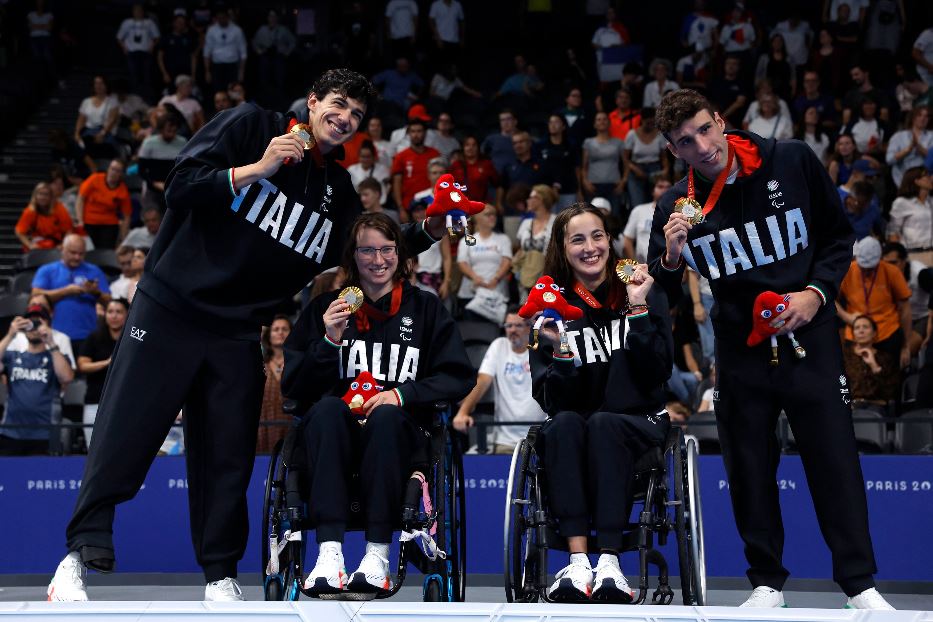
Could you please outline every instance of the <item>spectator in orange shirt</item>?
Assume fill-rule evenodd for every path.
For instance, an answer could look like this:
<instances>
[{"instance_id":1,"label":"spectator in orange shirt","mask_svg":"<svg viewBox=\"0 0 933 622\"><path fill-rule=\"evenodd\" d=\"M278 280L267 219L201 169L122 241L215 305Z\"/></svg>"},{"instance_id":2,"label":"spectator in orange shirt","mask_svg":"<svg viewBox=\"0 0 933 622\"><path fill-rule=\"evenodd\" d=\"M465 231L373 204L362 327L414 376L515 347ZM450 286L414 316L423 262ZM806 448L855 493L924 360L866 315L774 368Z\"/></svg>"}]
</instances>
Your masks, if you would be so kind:
<instances>
[{"instance_id":1,"label":"spectator in orange shirt","mask_svg":"<svg viewBox=\"0 0 933 622\"><path fill-rule=\"evenodd\" d=\"M628 89L621 88L617 90L615 100L616 108L609 113L610 126L609 131L610 136L624 141L629 131L640 126L641 122L641 116L639 110L632 108L632 97Z\"/></svg>"},{"instance_id":2,"label":"spectator in orange shirt","mask_svg":"<svg viewBox=\"0 0 933 622\"><path fill-rule=\"evenodd\" d=\"M440 155L439 151L424 144L426 136L426 127L425 122L417 118L411 118L408 124L408 134L411 146L399 152L394 159L391 173L393 178L393 197L398 207L401 221L405 223L409 221L409 205L415 194L430 185L427 172L429 161Z\"/></svg>"},{"instance_id":3,"label":"spectator in orange shirt","mask_svg":"<svg viewBox=\"0 0 933 622\"><path fill-rule=\"evenodd\" d=\"M106 171L92 174L84 181L80 187L76 204L76 215L75 226L79 228L83 226L94 244L95 248L104 249L115 249L119 241L125 237L128 231L132 207L128 188L124 182L125 165L120 159L114 159L110 163Z\"/></svg>"},{"instance_id":4,"label":"spectator in orange shirt","mask_svg":"<svg viewBox=\"0 0 933 622\"><path fill-rule=\"evenodd\" d=\"M49 184L45 182L40 182L35 186L29 203L23 211L15 227L15 234L22 243L24 248L24 252L34 249L49 249L61 247L64 236L72 231L73 225L67 210L61 202L54 200L52 190Z\"/></svg>"},{"instance_id":5,"label":"spectator in orange shirt","mask_svg":"<svg viewBox=\"0 0 933 622\"><path fill-rule=\"evenodd\" d=\"M854 259L846 276L843 280L836 304L838 315L846 323L845 340L854 341L853 324L859 316L866 315L874 321L877 327L875 349L889 353L904 369L910 362L910 353L905 336L911 331L911 312L909 304L911 290L899 268L881 260L881 246L877 239L866 236L854 245Z\"/></svg>"}]
</instances>

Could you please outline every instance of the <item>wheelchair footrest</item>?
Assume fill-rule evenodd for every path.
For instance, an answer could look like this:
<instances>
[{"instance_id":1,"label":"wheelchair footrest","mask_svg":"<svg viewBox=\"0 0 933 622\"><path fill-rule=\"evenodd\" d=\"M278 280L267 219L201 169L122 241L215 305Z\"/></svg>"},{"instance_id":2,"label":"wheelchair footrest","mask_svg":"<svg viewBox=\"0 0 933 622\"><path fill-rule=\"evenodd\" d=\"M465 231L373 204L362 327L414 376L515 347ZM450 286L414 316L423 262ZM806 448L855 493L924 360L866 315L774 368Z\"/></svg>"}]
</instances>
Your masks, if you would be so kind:
<instances>
[{"instance_id":1,"label":"wheelchair footrest","mask_svg":"<svg viewBox=\"0 0 933 622\"><path fill-rule=\"evenodd\" d=\"M315 597L321 600L334 601L368 601L376 599L378 593L348 592L341 592L343 593L325 594L321 594Z\"/></svg>"}]
</instances>

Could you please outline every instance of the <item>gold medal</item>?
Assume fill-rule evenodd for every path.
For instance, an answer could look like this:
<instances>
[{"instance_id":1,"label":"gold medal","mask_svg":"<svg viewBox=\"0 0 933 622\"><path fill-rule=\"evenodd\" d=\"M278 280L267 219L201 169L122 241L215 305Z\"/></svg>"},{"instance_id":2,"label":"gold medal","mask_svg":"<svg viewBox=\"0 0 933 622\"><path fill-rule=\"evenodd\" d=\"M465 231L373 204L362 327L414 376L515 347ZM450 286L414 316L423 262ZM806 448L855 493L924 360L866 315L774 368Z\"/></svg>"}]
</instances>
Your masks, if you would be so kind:
<instances>
[{"instance_id":1,"label":"gold medal","mask_svg":"<svg viewBox=\"0 0 933 622\"><path fill-rule=\"evenodd\" d=\"M303 147L305 150L309 150L313 148L315 144L315 140L313 136L312 129L310 125L302 123L296 123L290 128L289 132L295 134L303 141Z\"/></svg>"},{"instance_id":2,"label":"gold medal","mask_svg":"<svg viewBox=\"0 0 933 622\"><path fill-rule=\"evenodd\" d=\"M630 283L634 275L638 262L632 259L621 259L617 264L615 270L620 280L626 285Z\"/></svg>"},{"instance_id":3,"label":"gold medal","mask_svg":"<svg viewBox=\"0 0 933 622\"><path fill-rule=\"evenodd\" d=\"M348 286L339 293L338 297L344 299L350 307L350 312L354 313L362 307L364 300L364 293L359 287L353 286Z\"/></svg>"},{"instance_id":4,"label":"gold medal","mask_svg":"<svg viewBox=\"0 0 933 622\"><path fill-rule=\"evenodd\" d=\"M689 197L681 197L674 203L674 211L681 213L685 216L692 225L698 225L704 221L704 216L702 207L700 203L694 199Z\"/></svg>"}]
</instances>

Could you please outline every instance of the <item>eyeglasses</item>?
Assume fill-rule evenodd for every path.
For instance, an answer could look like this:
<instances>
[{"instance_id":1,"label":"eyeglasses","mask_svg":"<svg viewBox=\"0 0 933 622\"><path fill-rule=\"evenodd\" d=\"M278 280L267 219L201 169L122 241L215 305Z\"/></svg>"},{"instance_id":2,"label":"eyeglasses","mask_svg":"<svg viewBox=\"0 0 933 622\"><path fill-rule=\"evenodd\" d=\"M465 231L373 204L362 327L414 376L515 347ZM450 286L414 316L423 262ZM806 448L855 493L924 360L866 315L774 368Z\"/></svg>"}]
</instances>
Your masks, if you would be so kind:
<instances>
[{"instance_id":1,"label":"eyeglasses","mask_svg":"<svg viewBox=\"0 0 933 622\"><path fill-rule=\"evenodd\" d=\"M385 246L380 248L372 247L358 247L355 252L368 259L373 259L378 251L384 258L391 258L396 256L397 252L397 246Z\"/></svg>"}]
</instances>

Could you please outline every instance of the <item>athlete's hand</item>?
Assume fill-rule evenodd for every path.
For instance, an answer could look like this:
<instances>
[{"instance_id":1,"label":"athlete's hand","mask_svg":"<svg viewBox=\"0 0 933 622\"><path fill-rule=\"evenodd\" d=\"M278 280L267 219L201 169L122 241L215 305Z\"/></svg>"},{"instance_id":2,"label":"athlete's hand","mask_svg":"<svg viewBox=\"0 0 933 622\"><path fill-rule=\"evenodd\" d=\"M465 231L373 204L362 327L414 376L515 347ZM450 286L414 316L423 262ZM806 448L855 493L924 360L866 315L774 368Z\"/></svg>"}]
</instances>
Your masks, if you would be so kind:
<instances>
[{"instance_id":1,"label":"athlete's hand","mask_svg":"<svg viewBox=\"0 0 933 622\"><path fill-rule=\"evenodd\" d=\"M545 318L538 332L539 341L543 341L550 342L555 349L560 347L560 337L555 320L552 318ZM541 312L537 312L528 322L533 325L541 314Z\"/></svg>"},{"instance_id":2,"label":"athlete's hand","mask_svg":"<svg viewBox=\"0 0 933 622\"><path fill-rule=\"evenodd\" d=\"M635 268L629 283L626 286L629 303L633 305L638 305L645 304L647 295L651 288L654 280L648 273L648 268L646 264L638 264Z\"/></svg>"},{"instance_id":3,"label":"athlete's hand","mask_svg":"<svg viewBox=\"0 0 933 622\"><path fill-rule=\"evenodd\" d=\"M382 391L368 399L362 406L364 413L367 418L371 414L372 410L381 405L386 404L397 406L400 406L395 391Z\"/></svg>"},{"instance_id":4,"label":"athlete's hand","mask_svg":"<svg viewBox=\"0 0 933 622\"><path fill-rule=\"evenodd\" d=\"M452 422L453 427L458 431L462 433L467 433L468 429L474 426L474 421L471 415L465 412L458 412Z\"/></svg>"},{"instance_id":5,"label":"athlete's hand","mask_svg":"<svg viewBox=\"0 0 933 622\"><path fill-rule=\"evenodd\" d=\"M662 259L663 263L669 267L673 267L679 264L683 249L687 241L688 232L692 229L692 225L686 217L679 212L673 212L670 216L668 222L663 228L666 245L666 255Z\"/></svg>"},{"instance_id":6,"label":"athlete's hand","mask_svg":"<svg viewBox=\"0 0 933 622\"><path fill-rule=\"evenodd\" d=\"M426 232L435 240L443 240L447 235L447 231L445 218L441 217L426 217L424 220L424 227Z\"/></svg>"},{"instance_id":7,"label":"athlete's hand","mask_svg":"<svg viewBox=\"0 0 933 622\"><path fill-rule=\"evenodd\" d=\"M328 307L325 311L323 316L323 320L327 337L332 341L336 343L340 343L349 318L351 317L350 306L343 298L336 298Z\"/></svg>"},{"instance_id":8,"label":"athlete's hand","mask_svg":"<svg viewBox=\"0 0 933 622\"><path fill-rule=\"evenodd\" d=\"M272 138L262 157L256 164L257 171L263 178L267 178L275 174L283 164L286 158L290 158L294 162L300 162L304 156L304 144L297 134L289 133Z\"/></svg>"},{"instance_id":9,"label":"athlete's hand","mask_svg":"<svg viewBox=\"0 0 933 622\"><path fill-rule=\"evenodd\" d=\"M822 301L819 295L811 290L805 290L790 293L787 310L771 322L771 326L779 329L776 335L784 335L810 322L820 308Z\"/></svg>"}]
</instances>

